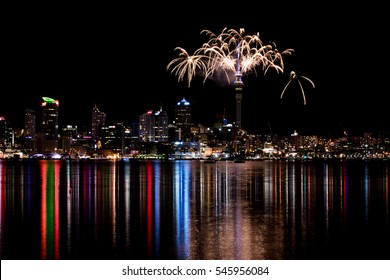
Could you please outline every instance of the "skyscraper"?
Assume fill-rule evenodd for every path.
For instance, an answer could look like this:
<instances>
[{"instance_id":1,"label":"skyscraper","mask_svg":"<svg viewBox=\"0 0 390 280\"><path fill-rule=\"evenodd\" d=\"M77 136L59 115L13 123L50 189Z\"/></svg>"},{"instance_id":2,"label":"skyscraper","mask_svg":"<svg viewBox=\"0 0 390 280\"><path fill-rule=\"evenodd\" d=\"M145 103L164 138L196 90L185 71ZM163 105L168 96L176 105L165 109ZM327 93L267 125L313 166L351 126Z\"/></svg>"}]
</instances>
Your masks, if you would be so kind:
<instances>
[{"instance_id":1,"label":"skyscraper","mask_svg":"<svg viewBox=\"0 0 390 280\"><path fill-rule=\"evenodd\" d=\"M7 123L5 117L0 116L0 148L5 150L5 149L7 145Z\"/></svg>"},{"instance_id":2,"label":"skyscraper","mask_svg":"<svg viewBox=\"0 0 390 280\"><path fill-rule=\"evenodd\" d=\"M95 107L92 110L92 135L95 141L97 142L100 138L101 137L100 132L101 128L106 125L106 114L98 109L95 103Z\"/></svg>"},{"instance_id":3,"label":"skyscraper","mask_svg":"<svg viewBox=\"0 0 390 280\"><path fill-rule=\"evenodd\" d=\"M154 130L155 122L155 118L153 112L153 110L150 110L145 113L139 116L139 141L142 142L154 142L155 138L155 128Z\"/></svg>"},{"instance_id":4,"label":"skyscraper","mask_svg":"<svg viewBox=\"0 0 390 280\"><path fill-rule=\"evenodd\" d=\"M26 109L25 111L24 120L24 128L23 139L21 139L21 146L23 151L29 153L30 153L35 150L35 146L36 126L36 115L34 110L30 109Z\"/></svg>"},{"instance_id":5,"label":"skyscraper","mask_svg":"<svg viewBox=\"0 0 390 280\"><path fill-rule=\"evenodd\" d=\"M175 107L175 122L177 133L176 140L184 140L187 138L191 138L192 114L191 104L184 97L179 103L178 101Z\"/></svg>"},{"instance_id":6,"label":"skyscraper","mask_svg":"<svg viewBox=\"0 0 390 280\"><path fill-rule=\"evenodd\" d=\"M35 139L36 129L36 115L34 110L30 109L26 109L25 111L24 120L24 137L26 138Z\"/></svg>"},{"instance_id":7,"label":"skyscraper","mask_svg":"<svg viewBox=\"0 0 390 280\"><path fill-rule=\"evenodd\" d=\"M42 115L42 145L41 149L45 152L55 152L58 147L58 136L59 130L58 117L58 113L59 101L48 97L42 97L43 101L41 105Z\"/></svg>"},{"instance_id":8,"label":"skyscraper","mask_svg":"<svg viewBox=\"0 0 390 280\"><path fill-rule=\"evenodd\" d=\"M139 142L168 142L168 118L167 113L160 108L160 110L155 112L151 110L139 116Z\"/></svg>"},{"instance_id":9,"label":"skyscraper","mask_svg":"<svg viewBox=\"0 0 390 280\"><path fill-rule=\"evenodd\" d=\"M155 112L156 123L155 124L155 141L158 142L163 143L168 142L168 124L169 119L167 113L160 108L160 110Z\"/></svg>"}]
</instances>

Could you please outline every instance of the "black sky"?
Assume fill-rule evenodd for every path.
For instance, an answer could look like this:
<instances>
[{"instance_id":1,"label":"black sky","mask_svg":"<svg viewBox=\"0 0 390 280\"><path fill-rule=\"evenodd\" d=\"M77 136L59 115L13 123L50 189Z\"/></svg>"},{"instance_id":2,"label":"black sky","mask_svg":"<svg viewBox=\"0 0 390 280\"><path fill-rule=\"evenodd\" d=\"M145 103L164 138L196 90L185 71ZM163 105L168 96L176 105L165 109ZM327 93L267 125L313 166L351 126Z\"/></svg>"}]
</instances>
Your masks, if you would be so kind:
<instances>
[{"instance_id":1,"label":"black sky","mask_svg":"<svg viewBox=\"0 0 390 280\"><path fill-rule=\"evenodd\" d=\"M286 4L271 2L263 6L251 6L245 2L232 6L211 6L206 3L200 2L188 7L182 5L141 3L137 7L103 6L84 6L16 7L8 11L2 30L2 74L0 112L14 127L22 127L24 109L30 108L38 111L42 95L60 100L60 123L65 124L90 125L91 111L95 104L106 113L109 121L121 121L128 125L139 120L137 116L151 109L158 110L160 106L173 116L173 105L184 97L193 103L194 121L210 125L224 112L235 121L235 105L234 92L230 86L220 86L209 79L204 86L200 79L195 79L190 88L166 70L167 64L176 57L175 47L182 47L191 53L200 47L207 39L200 31L207 29L219 34L225 27L235 29L244 28L247 34L260 33L260 38L265 42L275 42L280 50L291 48L295 50L293 55L285 59L285 74L244 77L245 90L242 107L242 126L250 132L287 134L296 130L302 134L321 134L325 136L339 136L345 130L354 135L367 131L390 130L387 81L388 77L388 31L384 6L351 6L342 8L327 2L310 5L294 3ZM292 70L310 78L317 85L314 90L303 81L308 104L303 105L301 93L297 84L291 84L283 99L279 98Z\"/></svg>"}]
</instances>

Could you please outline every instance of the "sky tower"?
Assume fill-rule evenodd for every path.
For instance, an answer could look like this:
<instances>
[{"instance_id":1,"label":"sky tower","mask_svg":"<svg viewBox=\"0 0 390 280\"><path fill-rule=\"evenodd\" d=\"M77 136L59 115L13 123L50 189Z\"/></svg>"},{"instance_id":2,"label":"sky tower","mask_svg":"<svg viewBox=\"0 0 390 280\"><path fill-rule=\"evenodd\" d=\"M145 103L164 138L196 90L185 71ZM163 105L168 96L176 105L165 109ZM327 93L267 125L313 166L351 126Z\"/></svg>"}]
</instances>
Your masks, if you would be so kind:
<instances>
[{"instance_id":1,"label":"sky tower","mask_svg":"<svg viewBox=\"0 0 390 280\"><path fill-rule=\"evenodd\" d=\"M281 52L277 49L275 43L268 44L264 44L260 38L259 33L252 35L245 35L244 27L237 30L224 28L222 32L218 35L208 30L202 30L202 32L209 36L209 40L206 42L191 55L184 49L176 46L175 50L179 51L179 56L168 63L167 69L171 68L170 72L176 74L179 81L186 79L189 87L194 76L200 73L204 76L203 82L218 73L223 73L230 85L232 75L236 76L233 85L234 83L236 103L236 122L235 126L239 131L242 127L241 113L243 88L242 74L257 73L256 68L262 71L264 75L272 68L278 73L283 73L284 69L283 56L292 54L294 49L287 49ZM290 80L298 79L298 75L293 71ZM305 98L302 86L301 89L305 103ZM284 89L281 96L283 96Z\"/></svg>"},{"instance_id":2,"label":"sky tower","mask_svg":"<svg viewBox=\"0 0 390 280\"><path fill-rule=\"evenodd\" d=\"M241 129L241 116L242 98L243 86L241 69L240 52L240 46L241 42L239 42L237 46L237 67L235 75L234 87L235 87L236 108L236 125L238 129Z\"/></svg>"}]
</instances>

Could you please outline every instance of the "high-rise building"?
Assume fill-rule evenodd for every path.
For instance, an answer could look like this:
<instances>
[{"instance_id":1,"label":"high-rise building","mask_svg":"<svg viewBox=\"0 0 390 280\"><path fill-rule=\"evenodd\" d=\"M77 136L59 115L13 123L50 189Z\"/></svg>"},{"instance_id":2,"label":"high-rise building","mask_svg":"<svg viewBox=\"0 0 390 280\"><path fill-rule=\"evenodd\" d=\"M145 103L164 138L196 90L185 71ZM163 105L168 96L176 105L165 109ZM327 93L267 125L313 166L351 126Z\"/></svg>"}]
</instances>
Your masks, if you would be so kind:
<instances>
[{"instance_id":1,"label":"high-rise building","mask_svg":"<svg viewBox=\"0 0 390 280\"><path fill-rule=\"evenodd\" d=\"M164 143L168 142L168 131L169 119L167 113L160 108L160 110L155 112L155 121L156 119L155 128L155 141L157 142Z\"/></svg>"},{"instance_id":2,"label":"high-rise building","mask_svg":"<svg viewBox=\"0 0 390 280\"><path fill-rule=\"evenodd\" d=\"M34 110L30 109L26 109L25 111L24 120L24 130L22 139L21 140L20 138L22 151L29 153L33 152L35 150L36 122L36 114Z\"/></svg>"},{"instance_id":3,"label":"high-rise building","mask_svg":"<svg viewBox=\"0 0 390 280\"><path fill-rule=\"evenodd\" d=\"M161 109L155 112L151 110L139 116L139 142L168 142L168 121L169 121L167 113Z\"/></svg>"},{"instance_id":4,"label":"high-rise building","mask_svg":"<svg viewBox=\"0 0 390 280\"><path fill-rule=\"evenodd\" d=\"M0 117L0 148L5 150L5 149L7 145L7 123L5 117L1 116Z\"/></svg>"},{"instance_id":5,"label":"high-rise building","mask_svg":"<svg viewBox=\"0 0 390 280\"><path fill-rule=\"evenodd\" d=\"M60 142L63 154L64 153L71 153L73 141L73 139L76 139L78 135L78 130L77 126L71 125L65 125L67 126L63 126L61 130L61 142Z\"/></svg>"},{"instance_id":6,"label":"high-rise building","mask_svg":"<svg viewBox=\"0 0 390 280\"><path fill-rule=\"evenodd\" d=\"M59 117L58 112L59 105L59 101L48 97L42 97L43 101L41 107L42 119L41 117L42 125L42 144L41 148L43 152L55 152L58 147L58 141L59 125L58 121Z\"/></svg>"},{"instance_id":7,"label":"high-rise building","mask_svg":"<svg viewBox=\"0 0 390 280\"><path fill-rule=\"evenodd\" d=\"M0 150L4 150L4 151L8 148L13 148L15 143L14 140L15 139L14 134L14 129L8 125L5 117L1 116L0 117Z\"/></svg>"},{"instance_id":8,"label":"high-rise building","mask_svg":"<svg viewBox=\"0 0 390 280\"><path fill-rule=\"evenodd\" d=\"M44 135L45 140L58 140L58 134L59 130L58 123L58 113L59 101L48 97L42 97L43 101L41 105L42 113L42 132Z\"/></svg>"},{"instance_id":9,"label":"high-rise building","mask_svg":"<svg viewBox=\"0 0 390 280\"><path fill-rule=\"evenodd\" d=\"M139 116L139 141L142 142L154 142L155 136L155 118L153 112L153 110L149 110L149 111Z\"/></svg>"},{"instance_id":10,"label":"high-rise building","mask_svg":"<svg viewBox=\"0 0 390 280\"><path fill-rule=\"evenodd\" d=\"M101 137L101 133L100 131L102 127L106 125L106 114L98 109L96 105L95 106L92 110L92 135L95 141L98 141Z\"/></svg>"},{"instance_id":11,"label":"high-rise building","mask_svg":"<svg viewBox=\"0 0 390 280\"><path fill-rule=\"evenodd\" d=\"M193 124L191 122L192 115L191 117L191 105L184 97L181 101L177 102L175 109L175 121L176 125L189 125Z\"/></svg>"},{"instance_id":12,"label":"high-rise building","mask_svg":"<svg viewBox=\"0 0 390 280\"><path fill-rule=\"evenodd\" d=\"M191 128L193 124L192 123L192 111L190 102L188 102L184 97L181 101L177 102L177 103L175 107L175 117L176 135L176 139L174 140L185 140L187 141L190 140L185 138L191 138Z\"/></svg>"},{"instance_id":13,"label":"high-rise building","mask_svg":"<svg viewBox=\"0 0 390 280\"><path fill-rule=\"evenodd\" d=\"M25 111L24 120L24 137L26 138L35 139L36 129L36 115L34 110L30 109L26 109Z\"/></svg>"},{"instance_id":14,"label":"high-rise building","mask_svg":"<svg viewBox=\"0 0 390 280\"><path fill-rule=\"evenodd\" d=\"M126 133L127 129L126 128L122 122L117 122L112 125L108 126L105 126L101 128L101 141L101 145L99 144L97 148L99 149L101 148L105 149L109 149L115 152L115 153L119 153L122 155L124 154L124 150L127 143L126 142Z\"/></svg>"}]
</instances>

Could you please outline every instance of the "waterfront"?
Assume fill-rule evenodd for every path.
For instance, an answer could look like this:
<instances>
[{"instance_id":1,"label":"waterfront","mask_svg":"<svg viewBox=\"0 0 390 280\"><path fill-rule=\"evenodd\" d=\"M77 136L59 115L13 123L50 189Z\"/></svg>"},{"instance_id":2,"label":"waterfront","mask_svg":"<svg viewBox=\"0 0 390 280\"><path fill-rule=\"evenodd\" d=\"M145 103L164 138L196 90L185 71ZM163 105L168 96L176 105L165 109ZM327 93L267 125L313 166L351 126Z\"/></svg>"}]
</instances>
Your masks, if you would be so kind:
<instances>
[{"instance_id":1,"label":"waterfront","mask_svg":"<svg viewBox=\"0 0 390 280\"><path fill-rule=\"evenodd\" d=\"M98 160L79 161L67 160L2 160L0 164L0 231L1 259L166 259L170 260L233 259L271 259L275 260L312 259L390 259L389 188L389 160L249 161L238 163L231 161L219 161L210 165L200 160L152 161L120 161Z\"/></svg>"}]
</instances>

